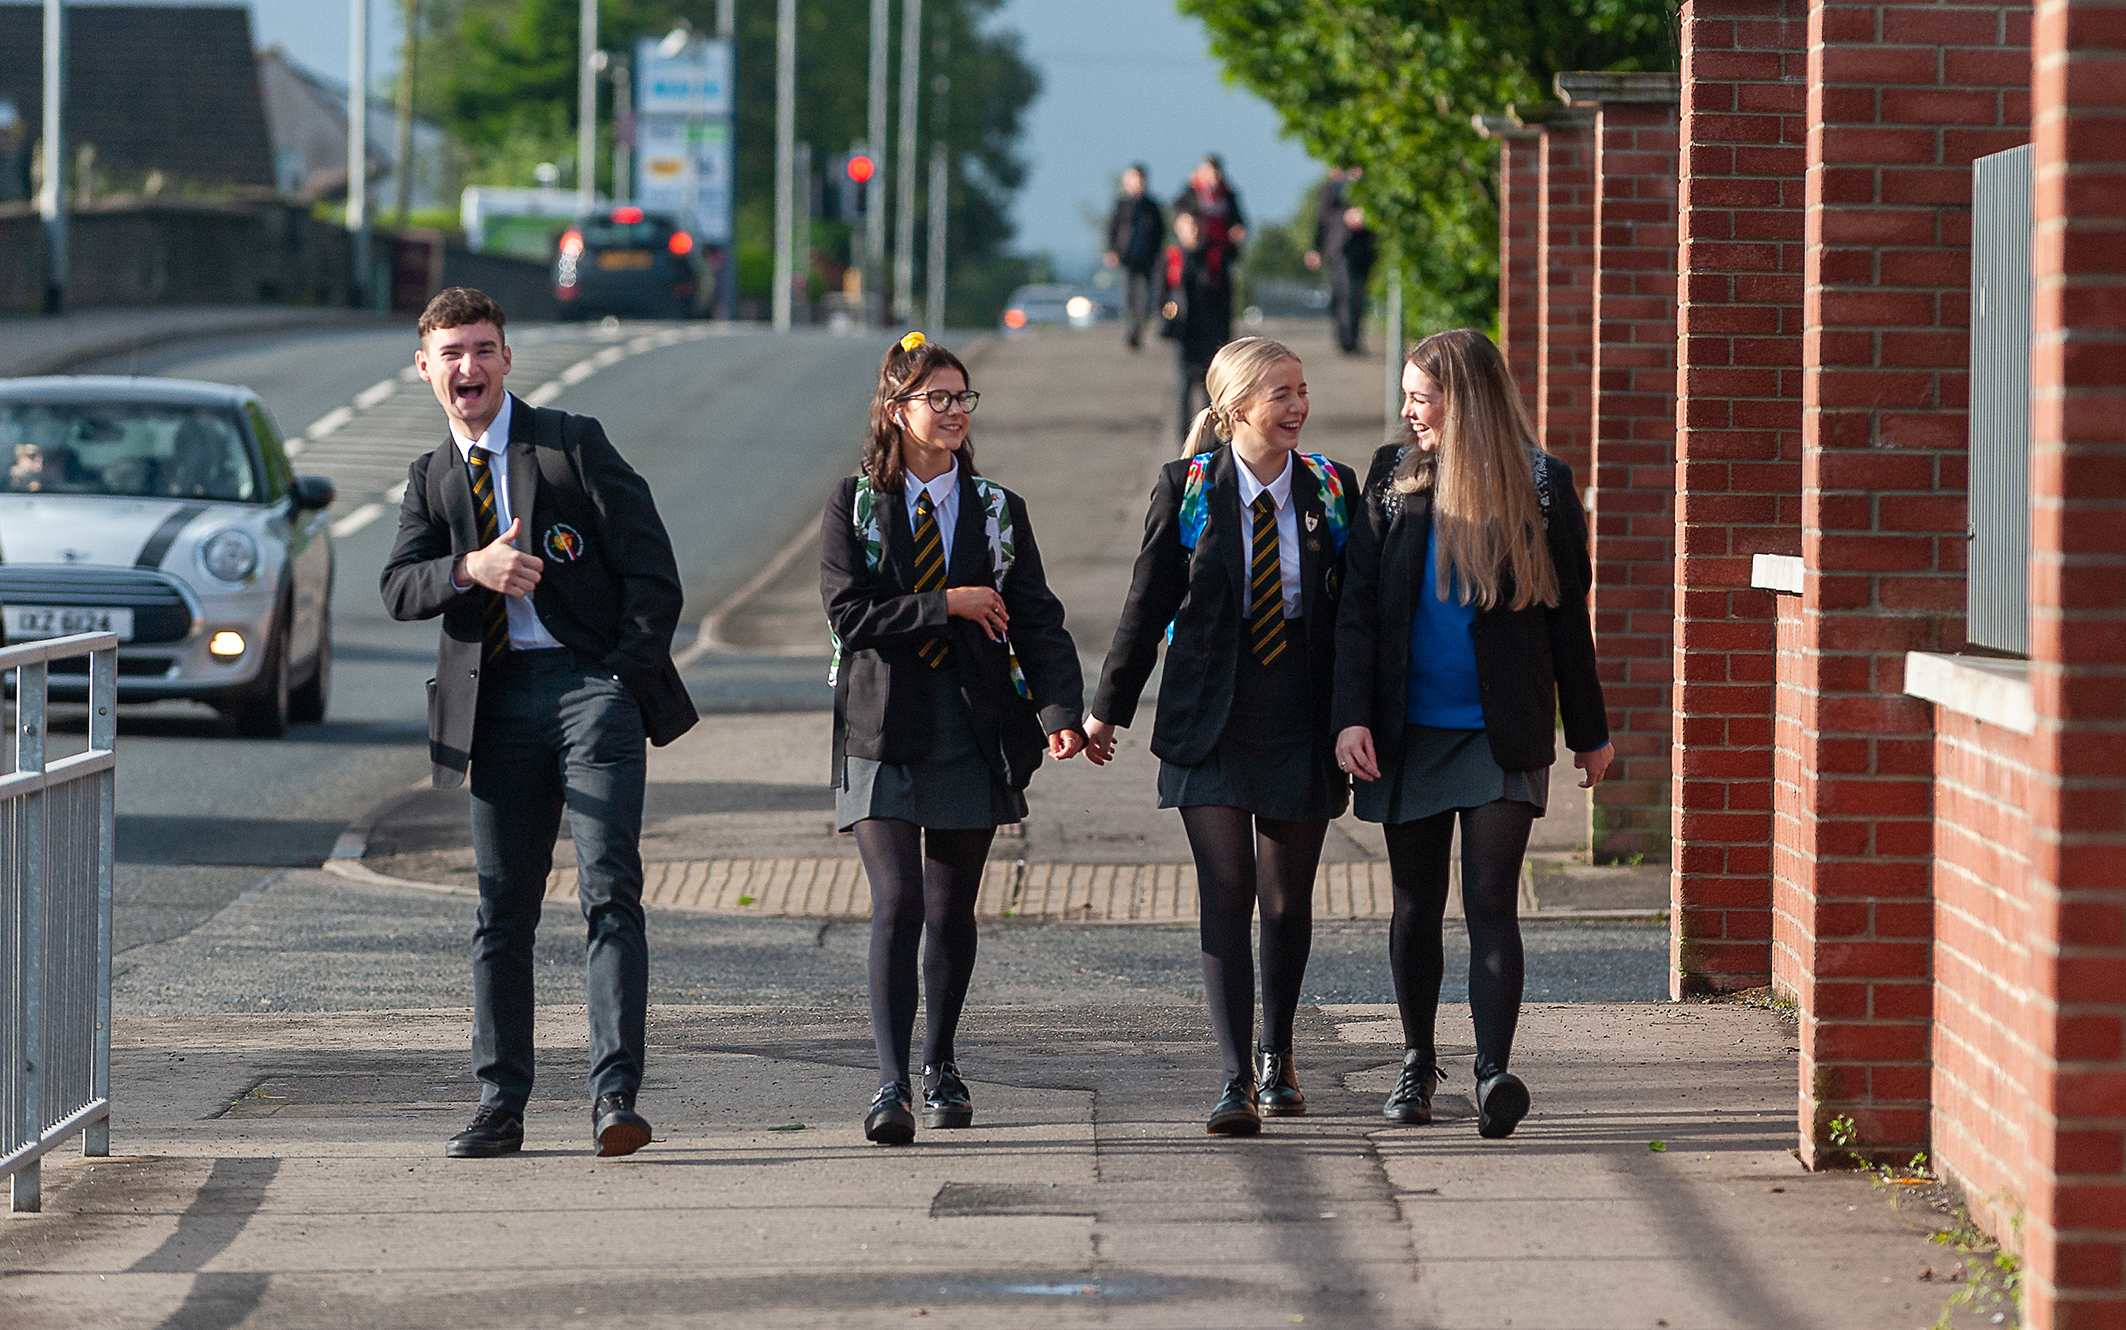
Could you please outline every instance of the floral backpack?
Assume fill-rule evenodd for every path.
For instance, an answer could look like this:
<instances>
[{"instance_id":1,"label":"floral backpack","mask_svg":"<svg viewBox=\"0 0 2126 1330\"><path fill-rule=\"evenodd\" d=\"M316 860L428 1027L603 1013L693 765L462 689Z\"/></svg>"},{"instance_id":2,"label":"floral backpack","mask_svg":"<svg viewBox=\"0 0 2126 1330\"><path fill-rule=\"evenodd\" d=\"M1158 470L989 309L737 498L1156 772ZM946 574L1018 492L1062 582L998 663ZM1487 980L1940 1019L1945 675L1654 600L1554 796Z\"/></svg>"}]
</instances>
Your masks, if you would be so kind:
<instances>
[{"instance_id":1,"label":"floral backpack","mask_svg":"<svg viewBox=\"0 0 2126 1330\"><path fill-rule=\"evenodd\" d=\"M1326 456L1318 453L1296 453L1296 457L1312 474L1322 495L1333 552L1341 553L1349 531L1348 505L1342 484L1334 467ZM1180 541L1184 549L1194 551L1208 519L1207 485L1209 472L1215 453L1203 453L1191 458L1179 509Z\"/></svg>"},{"instance_id":2,"label":"floral backpack","mask_svg":"<svg viewBox=\"0 0 2126 1330\"><path fill-rule=\"evenodd\" d=\"M986 537L997 590L1000 594L1015 557L1015 539L1012 519L1004 488L978 475L970 478L981 503ZM867 571L876 574L882 565L883 516L879 499L867 475L858 475L852 511L853 526L863 546ZM829 633L832 655L827 681L830 688L836 686L846 649L830 627ZM1030 699L1031 693L1014 650L1009 653L1009 668L1012 685L1022 698Z\"/></svg>"}]
</instances>

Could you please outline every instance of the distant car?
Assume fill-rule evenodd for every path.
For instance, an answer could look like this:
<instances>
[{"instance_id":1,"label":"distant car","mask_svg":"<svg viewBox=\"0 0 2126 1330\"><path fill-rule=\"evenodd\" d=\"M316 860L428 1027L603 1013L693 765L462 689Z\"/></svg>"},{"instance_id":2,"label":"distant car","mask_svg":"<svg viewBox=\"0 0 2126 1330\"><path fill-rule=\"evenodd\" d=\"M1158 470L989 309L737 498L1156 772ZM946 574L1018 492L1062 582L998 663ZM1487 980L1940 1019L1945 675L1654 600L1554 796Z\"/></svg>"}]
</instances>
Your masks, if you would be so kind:
<instances>
[{"instance_id":1,"label":"distant car","mask_svg":"<svg viewBox=\"0 0 2126 1330\"><path fill-rule=\"evenodd\" d=\"M695 237L668 216L645 212L640 207L622 206L577 220L559 237L554 264L555 293L565 320L618 315L659 318L686 318L702 312L711 287L709 270Z\"/></svg>"},{"instance_id":2,"label":"distant car","mask_svg":"<svg viewBox=\"0 0 2126 1330\"><path fill-rule=\"evenodd\" d=\"M1105 318L1115 318L1115 307L1096 293L1066 284L1033 284L1017 288L1008 299L1000 321L1007 336L1022 335L1033 327L1044 324L1089 327Z\"/></svg>"},{"instance_id":3,"label":"distant car","mask_svg":"<svg viewBox=\"0 0 2126 1330\"><path fill-rule=\"evenodd\" d=\"M278 737L291 721L320 721L326 712L332 669L330 600L335 561L324 511L336 496L329 478L293 475L279 432L263 403L250 389L182 380L99 377L0 379L0 458L9 466L0 499L0 590L7 639L14 643L81 632L112 632L118 635L117 685L121 702L188 697L217 707L240 734ZM83 698L88 694L85 659L50 680L53 696Z\"/></svg>"}]
</instances>

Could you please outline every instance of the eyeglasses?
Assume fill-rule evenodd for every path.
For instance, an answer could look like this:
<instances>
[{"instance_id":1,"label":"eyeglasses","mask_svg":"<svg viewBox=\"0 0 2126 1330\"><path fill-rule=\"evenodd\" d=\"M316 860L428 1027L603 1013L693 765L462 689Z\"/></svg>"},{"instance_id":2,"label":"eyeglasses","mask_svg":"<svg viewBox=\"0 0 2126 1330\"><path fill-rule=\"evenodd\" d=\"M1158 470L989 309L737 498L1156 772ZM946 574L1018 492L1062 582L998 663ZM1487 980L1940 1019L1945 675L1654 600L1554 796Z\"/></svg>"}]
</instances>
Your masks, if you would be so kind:
<instances>
[{"instance_id":1,"label":"eyeglasses","mask_svg":"<svg viewBox=\"0 0 2126 1330\"><path fill-rule=\"evenodd\" d=\"M964 413L973 414L982 396L978 391L966 390L956 394L940 389L901 395L893 400L897 402L924 400L934 413L943 414L953 405L957 405Z\"/></svg>"}]
</instances>

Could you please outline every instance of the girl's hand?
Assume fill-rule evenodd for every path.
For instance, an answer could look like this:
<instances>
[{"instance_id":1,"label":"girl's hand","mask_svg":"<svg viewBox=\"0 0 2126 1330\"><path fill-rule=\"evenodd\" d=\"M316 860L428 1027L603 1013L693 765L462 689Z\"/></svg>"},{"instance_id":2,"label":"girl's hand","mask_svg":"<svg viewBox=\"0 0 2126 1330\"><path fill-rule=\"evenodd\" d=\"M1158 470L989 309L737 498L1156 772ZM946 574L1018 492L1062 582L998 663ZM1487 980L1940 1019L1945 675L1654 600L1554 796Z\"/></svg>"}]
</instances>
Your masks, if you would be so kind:
<instances>
[{"instance_id":1,"label":"girl's hand","mask_svg":"<svg viewBox=\"0 0 2126 1330\"><path fill-rule=\"evenodd\" d=\"M1116 740L1116 727L1102 719L1095 717L1088 719L1085 727L1084 753L1095 766L1104 766L1113 759Z\"/></svg>"},{"instance_id":2,"label":"girl's hand","mask_svg":"<svg viewBox=\"0 0 2126 1330\"><path fill-rule=\"evenodd\" d=\"M1580 788L1591 788L1602 781L1614 757L1613 744L1606 743L1602 748L1590 752L1574 754L1574 766L1586 772L1586 778L1579 783Z\"/></svg>"},{"instance_id":3,"label":"girl's hand","mask_svg":"<svg viewBox=\"0 0 2126 1330\"><path fill-rule=\"evenodd\" d=\"M992 641L1002 641L1008 626L1008 616L1003 599L997 591L987 586L950 587L946 593L949 616L967 618L979 624Z\"/></svg>"},{"instance_id":4,"label":"girl's hand","mask_svg":"<svg viewBox=\"0 0 2126 1330\"><path fill-rule=\"evenodd\" d=\"M1358 779L1373 781L1379 778L1379 771L1370 729L1364 726L1351 726L1340 732L1335 743L1335 752L1339 767L1348 774Z\"/></svg>"},{"instance_id":5,"label":"girl's hand","mask_svg":"<svg viewBox=\"0 0 2126 1330\"><path fill-rule=\"evenodd\" d=\"M1083 734L1074 729L1065 729L1049 734L1048 739L1049 755L1056 760L1066 760L1075 756L1086 748L1086 741Z\"/></svg>"}]
</instances>

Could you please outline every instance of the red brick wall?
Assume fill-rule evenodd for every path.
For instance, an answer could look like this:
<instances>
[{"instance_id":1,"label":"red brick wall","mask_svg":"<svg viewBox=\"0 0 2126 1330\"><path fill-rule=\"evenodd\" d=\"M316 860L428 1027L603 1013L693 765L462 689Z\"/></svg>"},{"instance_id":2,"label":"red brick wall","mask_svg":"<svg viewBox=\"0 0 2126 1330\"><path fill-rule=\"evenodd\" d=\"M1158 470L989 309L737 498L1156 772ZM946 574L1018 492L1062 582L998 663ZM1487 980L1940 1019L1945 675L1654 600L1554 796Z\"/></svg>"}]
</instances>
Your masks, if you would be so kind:
<instances>
[{"instance_id":1,"label":"red brick wall","mask_svg":"<svg viewBox=\"0 0 2126 1330\"><path fill-rule=\"evenodd\" d=\"M2029 884L2031 739L1943 707L1936 707L1933 895L1935 995L1931 1082L1933 1158L1937 1171L1962 1186L1971 1213L1993 1232L2013 1239L2015 1211L2030 1179L2034 1069L2031 938L2036 921Z\"/></svg>"},{"instance_id":2,"label":"red brick wall","mask_svg":"<svg viewBox=\"0 0 2126 1330\"><path fill-rule=\"evenodd\" d=\"M1540 142L1538 238L1538 431L1546 449L1571 466L1581 486L1589 484L1592 452L1590 431L1593 364L1594 145L1591 110L1559 109L1544 127Z\"/></svg>"},{"instance_id":3,"label":"red brick wall","mask_svg":"<svg viewBox=\"0 0 2126 1330\"><path fill-rule=\"evenodd\" d=\"M1812 983L1808 966L1813 950L1813 916L1807 904L1805 847L1811 844L1811 828L1802 794L1802 730L1807 693L1802 667L1801 597L1783 593L1775 597L1775 680L1773 721L1773 838L1771 847L1772 909L1771 971L1773 989L1793 1002L1803 1016L1813 1008ZM1810 1111L1806 1061L1801 1079L1804 1123ZM1686 727L1693 722L1687 715L1682 722Z\"/></svg>"},{"instance_id":4,"label":"red brick wall","mask_svg":"<svg viewBox=\"0 0 2126 1330\"><path fill-rule=\"evenodd\" d=\"M2035 1104L2041 1140L2028 1199L2026 1325L2076 1328L2126 1325L2126 427L2126 122L2126 5L2119 0L2042 0L2034 52L2035 272L2037 283L2033 385L2031 628L2038 775L2032 793L2038 1042Z\"/></svg>"},{"instance_id":5,"label":"red brick wall","mask_svg":"<svg viewBox=\"0 0 2126 1330\"><path fill-rule=\"evenodd\" d=\"M1672 984L1675 994L1750 988L1770 981L1770 854L1775 606L1771 593L1750 588L1752 555L1800 553L1800 391L1806 39L1805 0L1689 0L1684 9L1679 236L1683 277L1677 309L1676 515L1673 787Z\"/></svg>"},{"instance_id":6,"label":"red brick wall","mask_svg":"<svg viewBox=\"0 0 2126 1330\"><path fill-rule=\"evenodd\" d=\"M1597 863L1636 854L1660 860L1668 854L1673 659L1675 361L1677 266L1677 131L1675 103L1608 101L1599 105L1597 121L1592 432L1594 436L1590 513L1594 582L1591 607L1616 758L1606 780L1592 791L1592 853Z\"/></svg>"},{"instance_id":7,"label":"red brick wall","mask_svg":"<svg viewBox=\"0 0 2126 1330\"><path fill-rule=\"evenodd\" d=\"M1904 652L1962 647L1970 160L2026 138L2028 10L2017 5L1926 3L1840 4L1811 0L1803 398L1803 552L1808 568L1799 647L1806 696L1800 755L1802 798L1815 835L1799 849L1803 908L1810 913L1817 1009L1803 1024L1804 1059L1815 1067L1814 1107L1804 1122L1803 1158L1821 1161L1834 1115L1853 1118L1865 1153L1899 1160L1927 1146L1932 746L1927 706L1902 694Z\"/></svg>"},{"instance_id":8,"label":"red brick wall","mask_svg":"<svg viewBox=\"0 0 2126 1330\"><path fill-rule=\"evenodd\" d=\"M1541 179L1541 132L1539 128L1500 130L1499 188L1500 208L1500 346L1532 416L1537 414L1540 342L1538 326L1539 250L1539 194Z\"/></svg>"}]
</instances>

